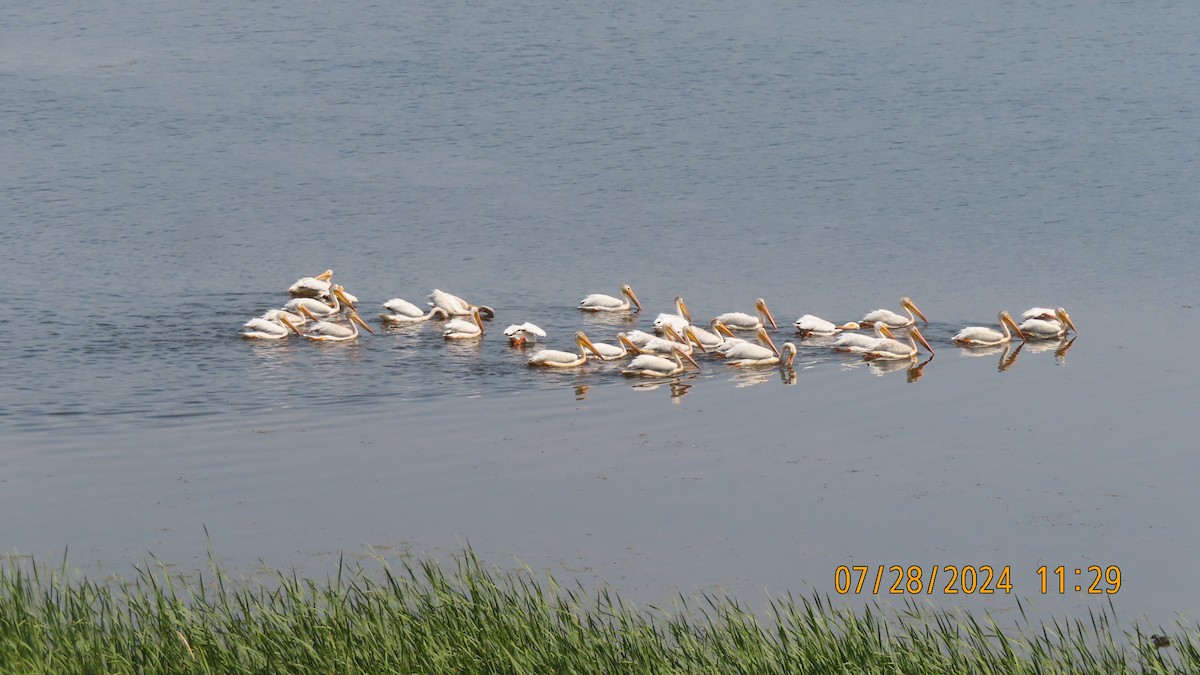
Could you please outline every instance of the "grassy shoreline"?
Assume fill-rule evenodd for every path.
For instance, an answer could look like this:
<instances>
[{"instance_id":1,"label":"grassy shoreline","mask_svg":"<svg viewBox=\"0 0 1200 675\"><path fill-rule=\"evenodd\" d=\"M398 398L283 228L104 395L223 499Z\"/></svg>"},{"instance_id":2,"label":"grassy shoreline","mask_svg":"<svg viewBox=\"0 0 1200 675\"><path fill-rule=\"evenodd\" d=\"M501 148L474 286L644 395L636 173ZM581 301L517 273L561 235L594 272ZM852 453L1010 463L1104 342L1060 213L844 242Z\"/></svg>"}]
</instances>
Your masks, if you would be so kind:
<instances>
[{"instance_id":1,"label":"grassy shoreline","mask_svg":"<svg viewBox=\"0 0 1200 675\"><path fill-rule=\"evenodd\" d=\"M416 562L398 571L339 566L337 574L320 581L277 572L270 584L229 581L218 569L190 580L147 564L127 583L68 580L65 561L61 570L11 562L0 563L0 672L208 673L386 673L494 672L499 673L780 673L867 672L890 673L1155 673L1200 672L1197 626L1180 627L1163 649L1137 627L1122 631L1108 612L1093 613L1085 620L1003 626L965 614L910 605L901 611L877 607L854 611L836 608L820 596L773 600L769 616L757 617L732 601L705 597L690 605L682 599L672 609L633 610L608 592L560 587L552 577L540 582L530 573L489 570L468 550L449 573L434 561Z\"/></svg>"}]
</instances>

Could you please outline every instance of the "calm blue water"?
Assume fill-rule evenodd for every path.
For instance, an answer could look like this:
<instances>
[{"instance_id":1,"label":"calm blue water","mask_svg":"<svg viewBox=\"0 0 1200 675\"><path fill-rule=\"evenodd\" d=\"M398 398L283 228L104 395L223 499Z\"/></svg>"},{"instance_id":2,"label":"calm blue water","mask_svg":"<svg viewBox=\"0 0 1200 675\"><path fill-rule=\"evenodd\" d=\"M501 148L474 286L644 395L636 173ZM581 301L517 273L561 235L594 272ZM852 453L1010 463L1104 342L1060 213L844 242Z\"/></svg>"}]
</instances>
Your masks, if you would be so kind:
<instances>
[{"instance_id":1,"label":"calm blue water","mask_svg":"<svg viewBox=\"0 0 1200 675\"><path fill-rule=\"evenodd\" d=\"M0 11L0 119L5 320L0 326L0 508L5 552L122 569L150 553L184 566L203 564L207 549L236 569L266 564L319 572L342 551L447 555L468 543L496 565L522 562L650 601L717 588L750 599L790 590L831 592L837 564L1010 565L1036 610L1081 612L1106 598L1037 593L1037 566L1121 565L1120 612L1167 621L1200 608L1200 584L1186 574L1200 530L1190 517L1195 366L1180 349L1196 331L1200 67L1189 4L1168 2L1069 7L1031 0L997 7L990 3L682 3L650 7L531 3L111 4L99 9L52 2ZM708 359L701 372L658 386L627 382L607 366L569 374L530 371L498 333L508 322L535 321L561 349L581 326L597 339L647 324L679 294L702 320L767 299L780 322L779 342L804 312L847 321L910 294L930 318L936 357L918 372L884 372L815 344L802 345L793 382L773 370L741 374ZM479 345L445 345L434 326L380 331L351 345L253 344L236 337L241 322L284 301L289 283L329 267L369 314L395 295L420 303L435 286L495 307L499 317ZM1066 305L1082 332L1064 355L1025 347L1014 361L957 350L948 339L961 326L992 323L998 309ZM587 292L612 292L630 282L648 307L632 324L582 316L573 307ZM1013 599L932 595L929 602L1012 611Z\"/></svg>"}]
</instances>

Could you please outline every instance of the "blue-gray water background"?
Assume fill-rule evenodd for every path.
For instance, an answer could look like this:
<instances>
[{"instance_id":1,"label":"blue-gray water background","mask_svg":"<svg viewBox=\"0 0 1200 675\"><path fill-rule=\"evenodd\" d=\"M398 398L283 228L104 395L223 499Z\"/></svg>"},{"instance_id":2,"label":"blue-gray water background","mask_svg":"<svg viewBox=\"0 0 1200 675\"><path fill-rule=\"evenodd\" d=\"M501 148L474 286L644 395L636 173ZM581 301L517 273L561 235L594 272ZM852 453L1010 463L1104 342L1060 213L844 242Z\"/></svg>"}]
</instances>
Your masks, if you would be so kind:
<instances>
[{"instance_id":1,"label":"blue-gray water background","mask_svg":"<svg viewBox=\"0 0 1200 675\"><path fill-rule=\"evenodd\" d=\"M208 550L234 571L265 564L323 574L340 552L448 556L468 543L493 565L526 564L649 603L714 590L754 601L765 593L831 591L837 564L1011 565L1016 593L1039 611L1080 613L1110 598L1039 593L1036 567L1122 566L1118 611L1163 622L1200 609L1195 508L1195 363L1200 66L1190 3L909 2L448 3L49 2L0 9L0 237L6 317L0 328L0 541L5 551L120 571L151 554L185 569L203 567ZM794 386L772 371L739 374L714 361L673 387L639 388L602 366L577 374L531 372L498 334L508 322L536 321L561 348L579 326L609 341L619 327L573 310L586 292L612 292L630 282L647 305L640 328L681 293L702 320L766 298L782 323L777 342L804 312L847 321L910 294L930 318L936 356L916 380L904 370L884 374L819 346L802 346ZM435 286L496 307L499 316L481 345L444 345L434 325L369 335L354 345L254 344L236 337L241 322L284 301L289 283L329 267L371 316L391 296L419 302ZM998 355L971 358L948 341L961 325L993 323L998 309L1066 305L1081 331L1065 356L1026 347L1004 372ZM936 594L922 600L1010 612L1014 598Z\"/></svg>"}]
</instances>

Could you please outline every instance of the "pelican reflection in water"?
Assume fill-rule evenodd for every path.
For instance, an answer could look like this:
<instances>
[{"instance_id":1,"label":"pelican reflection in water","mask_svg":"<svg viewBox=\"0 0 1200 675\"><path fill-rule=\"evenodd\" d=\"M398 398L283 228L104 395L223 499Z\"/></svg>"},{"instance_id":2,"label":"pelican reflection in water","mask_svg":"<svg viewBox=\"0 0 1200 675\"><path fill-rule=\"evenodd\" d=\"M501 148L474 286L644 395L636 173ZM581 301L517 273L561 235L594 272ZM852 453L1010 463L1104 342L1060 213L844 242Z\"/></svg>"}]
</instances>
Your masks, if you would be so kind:
<instances>
[{"instance_id":1,"label":"pelican reflection in water","mask_svg":"<svg viewBox=\"0 0 1200 675\"><path fill-rule=\"evenodd\" d=\"M1020 353L1027 343L1014 344L1010 342L988 347L971 347L960 345L960 356L967 358L975 358L993 356L998 356L999 360L997 368L999 372L1005 372L1015 363Z\"/></svg>"}]
</instances>

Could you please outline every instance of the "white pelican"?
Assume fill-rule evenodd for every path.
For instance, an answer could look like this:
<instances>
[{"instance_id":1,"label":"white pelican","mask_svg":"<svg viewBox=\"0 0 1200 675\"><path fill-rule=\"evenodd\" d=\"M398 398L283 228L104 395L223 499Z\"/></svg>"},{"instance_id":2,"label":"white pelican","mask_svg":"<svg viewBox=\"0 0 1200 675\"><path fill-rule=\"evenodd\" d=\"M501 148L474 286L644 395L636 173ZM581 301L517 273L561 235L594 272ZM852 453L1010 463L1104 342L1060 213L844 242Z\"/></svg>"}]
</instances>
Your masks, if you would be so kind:
<instances>
[{"instance_id":1,"label":"white pelican","mask_svg":"<svg viewBox=\"0 0 1200 675\"><path fill-rule=\"evenodd\" d=\"M1028 319L1018 327L1026 340L1037 340L1064 337L1069 330L1078 332L1076 327L1064 308L1059 307L1055 311L1055 320Z\"/></svg>"},{"instance_id":2,"label":"white pelican","mask_svg":"<svg viewBox=\"0 0 1200 675\"><path fill-rule=\"evenodd\" d=\"M476 307L471 309L471 321L459 319L454 319L447 322L443 333L444 338L449 339L466 339L483 337L484 332L484 328L481 316L481 308Z\"/></svg>"},{"instance_id":3,"label":"white pelican","mask_svg":"<svg viewBox=\"0 0 1200 675\"><path fill-rule=\"evenodd\" d=\"M864 358L868 360L886 360L915 359L918 353L917 342L918 340L931 355L935 352L920 332L918 328L912 327L908 332L909 341L907 344L893 338L886 339L875 342L864 354ZM885 327L884 332L890 336L890 330Z\"/></svg>"},{"instance_id":4,"label":"white pelican","mask_svg":"<svg viewBox=\"0 0 1200 675\"><path fill-rule=\"evenodd\" d=\"M682 333L686 327L690 325L691 319L691 315L684 302L682 297L677 296L675 299L676 314L660 313L654 320L653 325L655 332L661 333L665 332L665 328L669 326L674 329L676 333Z\"/></svg>"},{"instance_id":5,"label":"white pelican","mask_svg":"<svg viewBox=\"0 0 1200 675\"><path fill-rule=\"evenodd\" d=\"M625 299L618 298L604 294L589 294L579 303L578 308L583 311L602 312L617 312L629 310L632 302L637 311L641 311L642 305L632 289L628 284L623 284L620 290Z\"/></svg>"},{"instance_id":6,"label":"white pelican","mask_svg":"<svg viewBox=\"0 0 1200 675\"><path fill-rule=\"evenodd\" d=\"M280 313L269 319L266 315L252 319L243 325L243 330L240 334L243 338L254 339L264 339L277 340L287 337L290 333L301 334L296 325L288 320L285 313ZM302 323L305 320L301 316Z\"/></svg>"},{"instance_id":7,"label":"white pelican","mask_svg":"<svg viewBox=\"0 0 1200 675\"><path fill-rule=\"evenodd\" d=\"M791 342L787 342L782 347L781 353L774 354L760 358L737 358L729 357L727 362L732 366L765 366L782 365L786 367L792 367L797 353L797 348L795 344Z\"/></svg>"},{"instance_id":8,"label":"white pelican","mask_svg":"<svg viewBox=\"0 0 1200 675\"><path fill-rule=\"evenodd\" d=\"M303 334L305 338L317 341L347 341L355 339L359 336L359 325L370 333L375 333L354 311L349 314L349 326L327 321L320 320L310 314L308 308L301 308L302 312L309 314L309 318L316 322L311 326L307 327Z\"/></svg>"},{"instance_id":9,"label":"white pelican","mask_svg":"<svg viewBox=\"0 0 1200 675\"><path fill-rule=\"evenodd\" d=\"M542 350L534 354L527 362L528 366L558 368L569 368L584 365L588 358L587 354L588 350L599 357L599 353L586 335L582 332L577 332L574 337L576 343L580 351L576 353L550 349Z\"/></svg>"},{"instance_id":10,"label":"white pelican","mask_svg":"<svg viewBox=\"0 0 1200 675\"><path fill-rule=\"evenodd\" d=\"M1024 339L1024 335L1007 310L1002 310L998 315L999 322L1003 332L998 331L989 327L973 326L964 328L951 339L962 346L975 347L987 347L1010 343L1012 339L1010 328L1015 331L1018 337Z\"/></svg>"},{"instance_id":11,"label":"white pelican","mask_svg":"<svg viewBox=\"0 0 1200 675\"><path fill-rule=\"evenodd\" d=\"M764 344L758 344L744 340L736 339L730 339L718 347L714 352L718 357L734 360L747 360L766 359L773 356L778 357L780 353L764 327L760 327L756 332L756 337Z\"/></svg>"},{"instance_id":12,"label":"white pelican","mask_svg":"<svg viewBox=\"0 0 1200 675\"><path fill-rule=\"evenodd\" d=\"M434 318L445 319L449 318L449 314L443 309L439 307L432 307L428 313L424 312L417 305L400 298L394 298L381 305L392 313L383 313L379 315L381 320L387 323L415 323L427 321Z\"/></svg>"},{"instance_id":13,"label":"white pelican","mask_svg":"<svg viewBox=\"0 0 1200 675\"><path fill-rule=\"evenodd\" d=\"M314 277L303 277L297 281L288 288L288 293L294 297L304 297L319 298L328 297L330 293L330 280L333 274L333 269L327 269L326 271Z\"/></svg>"},{"instance_id":14,"label":"white pelican","mask_svg":"<svg viewBox=\"0 0 1200 675\"><path fill-rule=\"evenodd\" d=\"M756 330L764 325L764 319L775 329L777 325L763 298L757 298L755 304L758 316L748 314L740 312L733 312L720 315L715 318L734 330Z\"/></svg>"},{"instance_id":15,"label":"white pelican","mask_svg":"<svg viewBox=\"0 0 1200 675\"><path fill-rule=\"evenodd\" d=\"M718 320L714 319L711 323L712 331L705 330L694 325L688 325L683 332L683 336L700 346L706 351L717 348L728 340L732 338L732 332Z\"/></svg>"},{"instance_id":16,"label":"white pelican","mask_svg":"<svg viewBox=\"0 0 1200 675\"><path fill-rule=\"evenodd\" d=\"M625 333L617 333L617 345L608 344L603 342L597 343L589 341L592 345L592 351L601 361L609 361L622 359L628 356L640 354L640 349L633 344Z\"/></svg>"},{"instance_id":17,"label":"white pelican","mask_svg":"<svg viewBox=\"0 0 1200 675\"><path fill-rule=\"evenodd\" d=\"M799 318L795 323L797 333L804 337L830 337L838 334L846 330L858 330L860 327L858 323L850 322L842 325L838 325L814 315L806 314Z\"/></svg>"},{"instance_id":18,"label":"white pelican","mask_svg":"<svg viewBox=\"0 0 1200 675\"><path fill-rule=\"evenodd\" d=\"M514 324L507 327L504 331L504 335L509 338L510 345L517 346L524 345L527 343L537 343L541 339L546 337L546 332L538 326L530 322L526 322L522 324Z\"/></svg>"},{"instance_id":19,"label":"white pelican","mask_svg":"<svg viewBox=\"0 0 1200 675\"><path fill-rule=\"evenodd\" d=\"M633 377L669 377L683 372L685 367L681 358L686 358L692 365L701 368L691 355L679 349L675 349L671 353L674 358L670 359L651 354L643 354L638 356L630 363L628 367L622 370L622 375Z\"/></svg>"},{"instance_id":20,"label":"white pelican","mask_svg":"<svg viewBox=\"0 0 1200 675\"><path fill-rule=\"evenodd\" d=\"M435 288L428 297L431 302L427 303L432 307L440 307L451 316L467 316L472 314L472 309L477 307L482 315L490 319L494 318L495 314L493 309L488 306L474 306L462 298Z\"/></svg>"},{"instance_id":21,"label":"white pelican","mask_svg":"<svg viewBox=\"0 0 1200 675\"><path fill-rule=\"evenodd\" d=\"M284 309L293 312L298 312L304 309L319 319L332 316L341 311L344 304L353 311L354 305L346 297L341 286L332 286L331 291L333 298L330 305L316 298L302 297L295 298L284 304Z\"/></svg>"},{"instance_id":22,"label":"white pelican","mask_svg":"<svg viewBox=\"0 0 1200 675\"><path fill-rule=\"evenodd\" d=\"M869 349L872 344L879 340L889 338L890 332L885 335L886 324L879 322L874 325L874 335L865 335L858 333L844 332L837 337L832 347L833 351L854 352L860 353Z\"/></svg>"},{"instance_id":23,"label":"white pelican","mask_svg":"<svg viewBox=\"0 0 1200 675\"><path fill-rule=\"evenodd\" d=\"M670 326L664 328L666 337L662 338L651 336L644 344L636 345L640 352L654 354L668 354L677 349L689 354L693 352L693 345L687 342ZM705 349L701 346L699 346L702 352Z\"/></svg>"},{"instance_id":24,"label":"white pelican","mask_svg":"<svg viewBox=\"0 0 1200 675\"><path fill-rule=\"evenodd\" d=\"M887 324L889 328L898 328L915 325L916 318L914 313L921 318L924 323L928 326L928 321L924 314L918 309L910 298L906 296L901 298L901 308L905 310L906 316L884 309L878 309L864 316L859 323L868 327L880 322Z\"/></svg>"}]
</instances>

